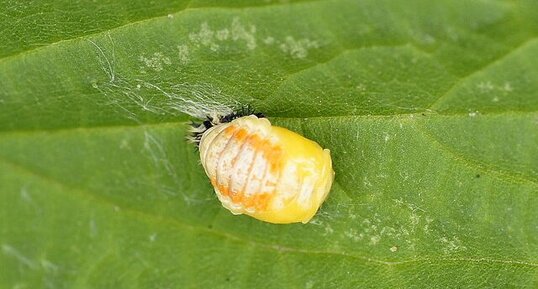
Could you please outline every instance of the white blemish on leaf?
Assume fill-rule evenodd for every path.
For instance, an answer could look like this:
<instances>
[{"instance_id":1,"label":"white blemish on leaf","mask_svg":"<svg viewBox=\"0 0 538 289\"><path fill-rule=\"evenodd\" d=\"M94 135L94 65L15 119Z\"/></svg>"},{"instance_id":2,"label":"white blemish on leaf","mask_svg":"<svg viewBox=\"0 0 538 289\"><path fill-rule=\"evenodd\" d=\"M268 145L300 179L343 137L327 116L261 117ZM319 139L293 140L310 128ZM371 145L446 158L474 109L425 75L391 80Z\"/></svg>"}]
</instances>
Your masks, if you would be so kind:
<instances>
[{"instance_id":1,"label":"white blemish on leaf","mask_svg":"<svg viewBox=\"0 0 538 289\"><path fill-rule=\"evenodd\" d=\"M309 39L305 38L297 40L292 36L287 36L284 41L280 44L280 48L284 53L288 54L293 58L297 58L301 59L308 56L309 49L315 48L319 48L319 45L317 41L313 41Z\"/></svg>"},{"instance_id":2,"label":"white blemish on leaf","mask_svg":"<svg viewBox=\"0 0 538 289\"><path fill-rule=\"evenodd\" d=\"M412 231L414 231L414 228L418 225L420 221L420 217L415 212L411 212L413 213L410 216L410 220L412 227Z\"/></svg>"},{"instance_id":3,"label":"white blemish on leaf","mask_svg":"<svg viewBox=\"0 0 538 289\"><path fill-rule=\"evenodd\" d=\"M406 171L399 171L399 175L403 180L404 182L408 180L409 178L409 173Z\"/></svg>"},{"instance_id":4,"label":"white blemish on leaf","mask_svg":"<svg viewBox=\"0 0 538 289\"><path fill-rule=\"evenodd\" d=\"M512 92L513 90L512 86L511 86L510 82L505 82L502 87L502 91L503 90L506 92Z\"/></svg>"},{"instance_id":5,"label":"white blemish on leaf","mask_svg":"<svg viewBox=\"0 0 538 289\"><path fill-rule=\"evenodd\" d=\"M450 237L442 237L438 239L441 243L443 246L443 253L448 254L460 251L464 251L468 248L462 244L458 237L454 236Z\"/></svg>"},{"instance_id":6,"label":"white blemish on leaf","mask_svg":"<svg viewBox=\"0 0 538 289\"><path fill-rule=\"evenodd\" d=\"M425 219L426 223L423 227L423 232L427 234L430 233L430 229L429 227L430 225L434 220L428 216L426 216Z\"/></svg>"},{"instance_id":7,"label":"white blemish on leaf","mask_svg":"<svg viewBox=\"0 0 538 289\"><path fill-rule=\"evenodd\" d=\"M352 229L347 230L344 234L344 236L351 240L355 242L357 242L363 239L364 235L365 234L362 234L358 233L356 229L350 228Z\"/></svg>"},{"instance_id":8,"label":"white blemish on leaf","mask_svg":"<svg viewBox=\"0 0 538 289\"><path fill-rule=\"evenodd\" d=\"M371 187L373 186L371 182L369 181L367 176L364 176L363 181L364 186Z\"/></svg>"},{"instance_id":9,"label":"white blemish on leaf","mask_svg":"<svg viewBox=\"0 0 538 289\"><path fill-rule=\"evenodd\" d=\"M275 39L273 37L269 36L267 37L262 41L266 44L269 45L271 45L275 43Z\"/></svg>"},{"instance_id":10,"label":"white blemish on leaf","mask_svg":"<svg viewBox=\"0 0 538 289\"><path fill-rule=\"evenodd\" d=\"M334 233L334 229L328 224L324 227L324 236L326 236L330 235Z\"/></svg>"},{"instance_id":11,"label":"white blemish on leaf","mask_svg":"<svg viewBox=\"0 0 538 289\"><path fill-rule=\"evenodd\" d=\"M365 85L361 83L357 84L355 88L359 91L361 92L365 92L367 89L366 85Z\"/></svg>"},{"instance_id":12,"label":"white blemish on leaf","mask_svg":"<svg viewBox=\"0 0 538 289\"><path fill-rule=\"evenodd\" d=\"M388 215L372 212L368 213L368 217L364 218L360 221L353 221L354 227L341 231L341 236L350 241L356 243L362 242L364 244L372 246L382 244L392 244L386 247L390 252L397 252L403 249L407 252L419 250L418 246L420 246L427 240L436 240L433 244L441 251L447 254L453 252L467 250L463 243L454 233L449 235L453 237L447 237L445 232L450 230L444 227L439 223L432 225L435 221L433 217L429 215L427 211L416 204L400 198L398 199L393 199L394 203L390 211L396 213ZM412 195L419 197L421 193L416 193ZM450 232L454 232L452 228Z\"/></svg>"},{"instance_id":13,"label":"white blemish on leaf","mask_svg":"<svg viewBox=\"0 0 538 289\"><path fill-rule=\"evenodd\" d=\"M369 244L372 245L377 245L381 239L381 237L377 235L373 236L370 239L370 240Z\"/></svg>"},{"instance_id":14,"label":"white blemish on leaf","mask_svg":"<svg viewBox=\"0 0 538 289\"><path fill-rule=\"evenodd\" d=\"M183 45L177 45L179 58L180 63L184 65L188 64L190 60L189 56L190 52L189 53L189 48L187 45L183 44Z\"/></svg>"},{"instance_id":15,"label":"white blemish on leaf","mask_svg":"<svg viewBox=\"0 0 538 289\"><path fill-rule=\"evenodd\" d=\"M483 93L488 92L494 89L494 88L493 84L489 81L485 82L481 82L477 84L478 89Z\"/></svg>"},{"instance_id":16,"label":"white blemish on leaf","mask_svg":"<svg viewBox=\"0 0 538 289\"><path fill-rule=\"evenodd\" d=\"M213 51L217 51L220 47L219 41L220 42L231 40L235 42L242 41L245 43L247 49L252 50L257 47L256 34L256 27L253 25L246 25L242 24L239 18L234 17L230 26L214 31L207 22L202 23L198 31L189 33L189 40L197 47L207 47Z\"/></svg>"},{"instance_id":17,"label":"white blemish on leaf","mask_svg":"<svg viewBox=\"0 0 538 289\"><path fill-rule=\"evenodd\" d=\"M232 39L235 41L240 40L244 40L248 49L252 50L256 48L256 37L255 39L256 28L254 25L250 25L247 27L241 24L239 18L234 18L232 22L231 29Z\"/></svg>"},{"instance_id":18,"label":"white blemish on leaf","mask_svg":"<svg viewBox=\"0 0 538 289\"><path fill-rule=\"evenodd\" d=\"M323 228L323 235L326 236L334 233L334 230L329 223L326 224L325 222L321 220L319 214L309 222L309 224L319 226Z\"/></svg>"},{"instance_id":19,"label":"white blemish on leaf","mask_svg":"<svg viewBox=\"0 0 538 289\"><path fill-rule=\"evenodd\" d=\"M382 179L386 179L389 177L385 174L377 174L376 177ZM388 138L385 138L385 141L388 141Z\"/></svg>"},{"instance_id":20,"label":"white blemish on leaf","mask_svg":"<svg viewBox=\"0 0 538 289\"><path fill-rule=\"evenodd\" d=\"M460 38L459 33L458 34L459 29L455 29L454 27L448 26L445 29L445 31L448 36L451 40L456 41Z\"/></svg>"},{"instance_id":21,"label":"white blemish on leaf","mask_svg":"<svg viewBox=\"0 0 538 289\"><path fill-rule=\"evenodd\" d=\"M20 190L20 196L22 200L26 202L31 203L33 202L33 200L31 196L28 192L26 187L22 187Z\"/></svg>"},{"instance_id":22,"label":"white blemish on leaf","mask_svg":"<svg viewBox=\"0 0 538 289\"><path fill-rule=\"evenodd\" d=\"M150 242L154 242L155 241L157 237L157 233L154 233L149 236L149 240Z\"/></svg>"},{"instance_id":23,"label":"white blemish on leaf","mask_svg":"<svg viewBox=\"0 0 538 289\"><path fill-rule=\"evenodd\" d=\"M127 139L122 139L120 143L119 148L123 150L126 149L130 149L130 147L129 140Z\"/></svg>"},{"instance_id":24,"label":"white blemish on leaf","mask_svg":"<svg viewBox=\"0 0 538 289\"><path fill-rule=\"evenodd\" d=\"M138 58L146 67L158 72L163 70L165 65L171 65L171 61L169 57L165 56L164 55L164 54L160 52L156 52L152 55L148 57L142 55Z\"/></svg>"},{"instance_id":25,"label":"white blemish on leaf","mask_svg":"<svg viewBox=\"0 0 538 289\"><path fill-rule=\"evenodd\" d=\"M427 45L431 45L435 43L436 41L436 40L432 35L428 34L419 33L415 38L417 40L422 44Z\"/></svg>"},{"instance_id":26,"label":"white blemish on leaf","mask_svg":"<svg viewBox=\"0 0 538 289\"><path fill-rule=\"evenodd\" d=\"M207 22L205 22L201 24L200 29L198 32L193 32L189 33L189 40L197 46L203 45L202 46L208 47L212 50L215 51L219 48L218 44L215 43L215 39L214 38L215 32L212 30Z\"/></svg>"},{"instance_id":27,"label":"white blemish on leaf","mask_svg":"<svg viewBox=\"0 0 538 289\"><path fill-rule=\"evenodd\" d=\"M89 222L89 234L91 238L95 238L97 236L98 232L97 224L96 223L94 219L92 217Z\"/></svg>"},{"instance_id":28,"label":"white blemish on leaf","mask_svg":"<svg viewBox=\"0 0 538 289\"><path fill-rule=\"evenodd\" d=\"M226 28L219 30L216 32L216 36L217 40L223 41L228 39L230 35L230 31Z\"/></svg>"},{"instance_id":29,"label":"white blemish on leaf","mask_svg":"<svg viewBox=\"0 0 538 289\"><path fill-rule=\"evenodd\" d=\"M476 85L480 93L484 93L493 94L492 96L493 96L492 101L494 102L498 102L500 98L496 95L494 95L495 92L500 92L500 93L505 95L513 91L513 88L510 82L506 81L504 83L500 84L495 84L490 81L482 81Z\"/></svg>"},{"instance_id":30,"label":"white blemish on leaf","mask_svg":"<svg viewBox=\"0 0 538 289\"><path fill-rule=\"evenodd\" d=\"M473 111L475 112L470 112L468 113L469 117L475 117L480 113L477 111Z\"/></svg>"},{"instance_id":31,"label":"white blemish on leaf","mask_svg":"<svg viewBox=\"0 0 538 289\"><path fill-rule=\"evenodd\" d=\"M390 135L388 133L384 133L384 137L383 138L385 142L388 142L390 139Z\"/></svg>"}]
</instances>

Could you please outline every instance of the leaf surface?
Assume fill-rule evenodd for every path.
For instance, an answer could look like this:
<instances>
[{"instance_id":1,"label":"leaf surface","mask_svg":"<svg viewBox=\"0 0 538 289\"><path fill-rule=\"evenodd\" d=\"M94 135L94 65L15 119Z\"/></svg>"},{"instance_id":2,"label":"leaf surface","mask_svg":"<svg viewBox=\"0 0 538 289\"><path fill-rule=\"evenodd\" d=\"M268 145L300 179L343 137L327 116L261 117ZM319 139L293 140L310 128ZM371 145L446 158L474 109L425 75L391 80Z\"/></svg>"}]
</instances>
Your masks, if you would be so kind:
<instances>
[{"instance_id":1,"label":"leaf surface","mask_svg":"<svg viewBox=\"0 0 538 289\"><path fill-rule=\"evenodd\" d=\"M538 281L538 17L536 1L349 1L196 1L154 2L120 0L108 2L39 1L29 6L10 0L0 10L0 126L0 288L252 288L473 287L537 287ZM184 140L188 121L195 115L249 104L267 115L274 124L295 130L331 150L337 178L328 199L310 224L271 225L243 216L233 216L220 205L200 165L196 150Z\"/></svg>"}]
</instances>

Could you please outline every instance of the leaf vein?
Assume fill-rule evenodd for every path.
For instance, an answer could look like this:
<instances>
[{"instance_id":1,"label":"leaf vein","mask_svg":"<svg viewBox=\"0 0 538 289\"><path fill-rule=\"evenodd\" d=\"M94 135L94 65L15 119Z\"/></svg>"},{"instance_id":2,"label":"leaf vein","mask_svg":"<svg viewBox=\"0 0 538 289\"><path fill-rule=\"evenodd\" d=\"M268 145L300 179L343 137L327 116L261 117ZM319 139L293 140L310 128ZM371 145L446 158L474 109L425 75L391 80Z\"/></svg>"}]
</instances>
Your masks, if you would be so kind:
<instances>
[{"instance_id":1,"label":"leaf vein","mask_svg":"<svg viewBox=\"0 0 538 289\"><path fill-rule=\"evenodd\" d=\"M16 53L6 55L0 58L0 64L11 59L22 57L33 52L66 42L93 37L109 33L112 31L139 24L152 21L157 19L166 18L170 15L178 15L187 11L195 11L202 8L207 9L239 10L246 9L254 9L286 5L297 5L307 3L312 3L323 2L323 0L311 0L292 3L278 2L255 6L235 7L191 7L192 0L189 0L182 9L168 13L165 15L159 15L134 21L116 26L107 28L100 31L77 35L73 37L63 39L32 48L20 51ZM26 18L33 15L25 16ZM20 22L20 19L15 20Z\"/></svg>"},{"instance_id":2,"label":"leaf vein","mask_svg":"<svg viewBox=\"0 0 538 289\"><path fill-rule=\"evenodd\" d=\"M427 109L430 110L434 110L446 101L446 99L450 97L452 92L456 89L467 80L476 75L480 73L501 62L515 53L519 52L527 46L531 44L538 39L538 37L531 37L505 53L501 55L497 58L474 71L473 71L462 77L456 81L447 89L445 93L441 94L438 98L429 105Z\"/></svg>"},{"instance_id":3,"label":"leaf vein","mask_svg":"<svg viewBox=\"0 0 538 289\"><path fill-rule=\"evenodd\" d=\"M502 169L487 163L472 159L456 151L450 147L440 141L419 124L412 127L419 133L427 139L441 150L451 155L453 159L459 161L469 168L474 169L478 169L487 171L492 173L499 178L512 183L529 183L534 187L538 187L538 180L537 180L530 176L505 170Z\"/></svg>"},{"instance_id":4,"label":"leaf vein","mask_svg":"<svg viewBox=\"0 0 538 289\"><path fill-rule=\"evenodd\" d=\"M94 126L84 126L66 127L46 128L26 129L8 130L0 131L0 135L33 134L41 133L45 132L50 133L63 133L71 131L75 132L78 131L80 132L94 130L119 130L133 128L177 126L188 124L189 121L183 119L179 121L175 121L155 123L143 123L139 122L128 124L109 124ZM280 119L284 120L289 119L324 119L331 120L335 119L368 120L382 119L405 118L411 119L423 115L423 117L437 117L456 118L469 117L469 112L442 113L427 111L417 111L419 112L407 113L381 114L355 115L336 115L302 116L280 116L268 117L271 119ZM519 116L523 115L531 117L538 117L538 111L517 111L485 112L481 113L479 117L512 116Z\"/></svg>"}]
</instances>

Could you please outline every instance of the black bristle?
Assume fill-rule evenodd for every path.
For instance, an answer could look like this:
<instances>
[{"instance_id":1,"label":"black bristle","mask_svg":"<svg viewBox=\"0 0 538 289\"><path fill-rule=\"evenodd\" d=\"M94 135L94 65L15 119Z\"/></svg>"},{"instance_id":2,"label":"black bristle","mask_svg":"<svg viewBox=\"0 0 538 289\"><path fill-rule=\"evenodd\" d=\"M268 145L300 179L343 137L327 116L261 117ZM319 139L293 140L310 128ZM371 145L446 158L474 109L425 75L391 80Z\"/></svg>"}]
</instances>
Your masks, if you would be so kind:
<instances>
[{"instance_id":1,"label":"black bristle","mask_svg":"<svg viewBox=\"0 0 538 289\"><path fill-rule=\"evenodd\" d=\"M200 123L195 122L191 122L191 127L192 127L190 135L186 138L191 142L194 143L197 148L198 148L202 137L205 132L212 127L216 125L233 121L233 120L241 117L250 115L254 115L259 118L265 118L265 114L255 112L253 108L249 104L241 108L237 111L231 113L227 115L221 116L211 117L213 116L207 116L207 119ZM200 127L203 125L203 129Z\"/></svg>"},{"instance_id":2,"label":"black bristle","mask_svg":"<svg viewBox=\"0 0 538 289\"><path fill-rule=\"evenodd\" d=\"M205 127L207 129L211 128L213 125L213 123L209 120L207 120L203 122L203 124Z\"/></svg>"}]
</instances>

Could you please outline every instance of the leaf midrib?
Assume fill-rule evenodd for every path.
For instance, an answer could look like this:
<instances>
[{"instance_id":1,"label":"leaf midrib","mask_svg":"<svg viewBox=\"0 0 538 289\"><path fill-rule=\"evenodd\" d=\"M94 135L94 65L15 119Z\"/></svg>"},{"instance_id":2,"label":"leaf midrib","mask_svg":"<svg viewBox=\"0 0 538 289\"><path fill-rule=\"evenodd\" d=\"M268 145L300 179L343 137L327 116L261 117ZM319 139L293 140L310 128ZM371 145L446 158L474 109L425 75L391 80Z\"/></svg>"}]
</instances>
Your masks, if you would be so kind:
<instances>
[{"instance_id":1,"label":"leaf midrib","mask_svg":"<svg viewBox=\"0 0 538 289\"><path fill-rule=\"evenodd\" d=\"M487 162L485 162L468 157L442 143L439 139L426 131L420 124L432 118L464 118L471 119L468 113L440 114L434 114L430 112L424 112L422 113L383 115L377 115L361 116L353 115L331 116L301 117L275 117L270 119L291 120L301 120L302 125L306 119L325 119L328 123L338 119L344 120L349 123L356 121L377 121L385 119L388 123L394 120L413 122L413 129L429 141L440 150L445 152L452 156L452 159L457 161L469 168L482 170L492 173L496 178L514 183L527 183L538 188L538 177L528 173L516 171L510 171ZM103 131L122 131L126 129L149 128L159 128L187 126L189 121L179 121L151 124L116 125L108 126L84 127L37 130L0 131L0 135L5 139L11 137L32 137L38 134L59 134L61 135L84 132ZM525 113L512 111L508 112L480 114L471 118L476 119L487 117L496 117L503 116L508 119L510 116L520 118L523 114L525 117L538 118L538 111L530 111Z\"/></svg>"},{"instance_id":2,"label":"leaf midrib","mask_svg":"<svg viewBox=\"0 0 538 289\"><path fill-rule=\"evenodd\" d=\"M294 120L325 119L329 122L335 119L344 119L350 121L367 120L375 120L386 119L387 121L396 119L401 120L414 120L428 118L470 118L469 112L440 113L430 110L426 110L410 113L380 114L358 115L346 115L310 116L284 117L280 116L274 117L269 116L268 119L285 120ZM185 125L190 121L183 120L181 121L176 121L149 123L115 124L107 125L64 127L25 129L17 129L0 131L0 136L20 135L27 134L27 135L45 133L63 133L73 131L114 130L120 130L140 127L141 128L163 127ZM483 113L478 111L475 119L486 117L496 117L503 116L507 118L512 117L538 117L538 110L530 110L526 111L520 110L513 110L511 111L499 111Z\"/></svg>"}]
</instances>

